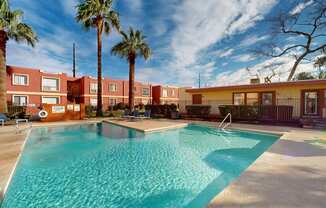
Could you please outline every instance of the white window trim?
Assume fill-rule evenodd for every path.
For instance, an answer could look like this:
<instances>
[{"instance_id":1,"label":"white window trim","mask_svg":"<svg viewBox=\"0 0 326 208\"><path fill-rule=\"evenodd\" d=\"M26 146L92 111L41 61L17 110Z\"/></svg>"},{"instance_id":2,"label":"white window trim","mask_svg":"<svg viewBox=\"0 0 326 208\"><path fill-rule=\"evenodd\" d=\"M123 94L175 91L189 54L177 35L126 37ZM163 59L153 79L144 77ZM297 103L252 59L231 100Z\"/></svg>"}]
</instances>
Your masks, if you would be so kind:
<instances>
[{"instance_id":1,"label":"white window trim","mask_svg":"<svg viewBox=\"0 0 326 208\"><path fill-rule=\"evenodd\" d=\"M109 88L109 92L115 92L119 91L117 89L117 84L115 83L109 83ZM113 90L111 91L111 87L110 86L113 85L115 86L115 90Z\"/></svg>"},{"instance_id":2,"label":"white window trim","mask_svg":"<svg viewBox=\"0 0 326 208\"><path fill-rule=\"evenodd\" d=\"M59 86L61 86L60 79L61 78L46 76L42 76L42 84L41 88L42 86L42 91L45 92L60 92L61 87ZM54 91L50 91L46 90L43 89L44 85L44 79L57 79L58 81L58 90Z\"/></svg>"},{"instance_id":3,"label":"white window trim","mask_svg":"<svg viewBox=\"0 0 326 208\"><path fill-rule=\"evenodd\" d=\"M16 86L29 86L29 74L15 73L13 73L12 76L12 85ZM25 85L26 84L23 85L19 84L15 84L15 80L14 82L15 75L26 76L27 78L27 84Z\"/></svg>"},{"instance_id":4,"label":"white window trim","mask_svg":"<svg viewBox=\"0 0 326 208\"><path fill-rule=\"evenodd\" d=\"M27 100L26 107L29 103L29 96L27 95L22 95L14 94L16 95L12 95L12 104L14 104L14 97L22 97L23 96L27 98L26 102Z\"/></svg>"},{"instance_id":5,"label":"white window trim","mask_svg":"<svg viewBox=\"0 0 326 208\"><path fill-rule=\"evenodd\" d=\"M143 87L142 90L142 96L146 96L150 96L150 88L148 87ZM148 94L146 95L144 93L144 89L147 89L148 90Z\"/></svg>"},{"instance_id":6,"label":"white window trim","mask_svg":"<svg viewBox=\"0 0 326 208\"><path fill-rule=\"evenodd\" d=\"M90 94L97 94L98 88L98 83L92 82L90 82L89 86L89 90ZM92 90L91 85L93 84L97 84L96 91L97 92L92 92L91 88ZM102 86L102 94L103 92L103 84Z\"/></svg>"},{"instance_id":7,"label":"white window trim","mask_svg":"<svg viewBox=\"0 0 326 208\"><path fill-rule=\"evenodd\" d=\"M58 104L62 103L61 102L61 100L60 96L41 96L41 104L45 104L47 103L43 103L43 98L58 98Z\"/></svg>"}]
</instances>

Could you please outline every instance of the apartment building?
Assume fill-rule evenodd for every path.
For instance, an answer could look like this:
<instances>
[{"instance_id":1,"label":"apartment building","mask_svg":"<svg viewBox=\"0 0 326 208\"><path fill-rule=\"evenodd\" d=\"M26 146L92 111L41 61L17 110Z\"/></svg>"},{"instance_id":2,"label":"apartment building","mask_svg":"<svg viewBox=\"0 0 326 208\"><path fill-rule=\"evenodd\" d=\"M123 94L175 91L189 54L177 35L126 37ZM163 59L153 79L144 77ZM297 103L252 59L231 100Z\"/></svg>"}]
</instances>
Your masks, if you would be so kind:
<instances>
[{"instance_id":1,"label":"apartment building","mask_svg":"<svg viewBox=\"0 0 326 208\"><path fill-rule=\"evenodd\" d=\"M64 73L48 73L38 69L12 66L7 66L7 98L9 105L13 105L26 106L30 109L37 109L43 104L56 104L79 103L96 106L97 104L97 78L86 76L75 78L68 76ZM154 87L148 83L135 82L135 104L152 104L155 96L155 104L176 103L178 100L179 92L177 87L155 85ZM129 84L128 80L119 80L103 78L102 85L102 98L103 106L105 109L118 103L128 103L129 88Z\"/></svg>"},{"instance_id":2,"label":"apartment building","mask_svg":"<svg viewBox=\"0 0 326 208\"><path fill-rule=\"evenodd\" d=\"M29 107L29 109L36 109L42 104L63 104L67 103L67 84L68 76L64 73L56 73L58 74L44 72L40 70L36 69L20 67L7 66L7 100L9 104Z\"/></svg>"},{"instance_id":3,"label":"apartment building","mask_svg":"<svg viewBox=\"0 0 326 208\"><path fill-rule=\"evenodd\" d=\"M78 79L73 79L68 81L68 94L69 101L73 102L77 102L84 103L87 105L97 106L97 94L98 84L97 79L89 76L85 76ZM104 107L112 106L118 103L128 103L129 87L129 82L126 80L116 80L105 78L103 78L102 83L102 101ZM146 84L138 82L135 82L135 104L150 104L152 101L152 94L151 92L152 88L150 84Z\"/></svg>"},{"instance_id":4,"label":"apartment building","mask_svg":"<svg viewBox=\"0 0 326 208\"><path fill-rule=\"evenodd\" d=\"M153 104L178 104L179 100L179 88L174 86L167 86L157 85L152 87Z\"/></svg>"}]
</instances>

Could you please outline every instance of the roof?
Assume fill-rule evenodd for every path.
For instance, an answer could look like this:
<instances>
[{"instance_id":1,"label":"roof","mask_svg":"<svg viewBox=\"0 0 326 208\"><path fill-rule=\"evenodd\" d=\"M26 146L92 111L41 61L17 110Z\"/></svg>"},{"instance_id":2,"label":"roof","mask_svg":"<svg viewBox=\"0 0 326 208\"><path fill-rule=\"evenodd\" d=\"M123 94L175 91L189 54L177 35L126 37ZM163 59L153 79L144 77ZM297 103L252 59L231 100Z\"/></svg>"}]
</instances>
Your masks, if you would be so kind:
<instances>
[{"instance_id":1,"label":"roof","mask_svg":"<svg viewBox=\"0 0 326 208\"><path fill-rule=\"evenodd\" d=\"M318 80L301 80L297 81L281 82L268 83L254 84L237 85L219 86L214 87L196 88L186 89L186 92L192 93L199 92L209 92L213 91L232 90L255 89L270 87L277 87L296 86L305 86L312 85L325 84L325 88L326 86L326 79L320 79Z\"/></svg>"}]
</instances>

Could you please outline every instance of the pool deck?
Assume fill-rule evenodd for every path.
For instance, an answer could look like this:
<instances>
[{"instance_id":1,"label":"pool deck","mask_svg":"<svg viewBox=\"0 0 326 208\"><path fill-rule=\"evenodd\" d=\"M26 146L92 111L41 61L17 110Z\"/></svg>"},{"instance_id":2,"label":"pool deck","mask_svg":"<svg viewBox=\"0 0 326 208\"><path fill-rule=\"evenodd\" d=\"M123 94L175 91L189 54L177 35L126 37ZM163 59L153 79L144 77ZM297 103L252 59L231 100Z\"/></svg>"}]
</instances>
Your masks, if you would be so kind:
<instances>
[{"instance_id":1,"label":"pool deck","mask_svg":"<svg viewBox=\"0 0 326 208\"><path fill-rule=\"evenodd\" d=\"M189 122L179 122L168 120L163 119L157 120L148 119L146 120L135 120L137 121L122 119L117 119L115 120L104 120L104 122L112 123L117 125L135 129L139 131L146 132L160 131L170 129L178 128L182 128L188 125Z\"/></svg>"},{"instance_id":2,"label":"pool deck","mask_svg":"<svg viewBox=\"0 0 326 208\"><path fill-rule=\"evenodd\" d=\"M280 139L276 142L264 153L238 178L221 193L216 196L211 202L209 208L225 207L223 208L236 207L309 207L314 208L321 207L325 207L326 189L326 131L301 129L288 127L239 124L233 123L231 128L264 132L282 135ZM26 136L26 131L16 134L14 127L0 127L0 184L1 192L4 190L21 152ZM163 120L146 120L133 122L118 120L110 120L110 122L136 129L145 132L161 130L172 128L179 128L189 123L197 123L217 127L218 123L196 121L196 122L181 120ZM49 123L37 123L33 124L34 127L43 126L51 126L70 125L84 123L92 123L101 121L104 119L92 119L94 120Z\"/></svg>"}]
</instances>

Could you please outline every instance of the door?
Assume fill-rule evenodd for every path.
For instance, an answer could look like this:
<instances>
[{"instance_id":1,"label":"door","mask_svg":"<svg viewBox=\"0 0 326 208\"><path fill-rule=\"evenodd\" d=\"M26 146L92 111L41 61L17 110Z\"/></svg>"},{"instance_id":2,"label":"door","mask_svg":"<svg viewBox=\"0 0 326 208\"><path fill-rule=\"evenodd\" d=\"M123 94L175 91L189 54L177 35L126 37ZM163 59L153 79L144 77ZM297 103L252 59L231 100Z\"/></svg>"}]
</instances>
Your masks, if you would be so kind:
<instances>
[{"instance_id":1,"label":"door","mask_svg":"<svg viewBox=\"0 0 326 208\"><path fill-rule=\"evenodd\" d=\"M192 103L195 104L202 104L202 95L200 94L195 94L193 95L192 96Z\"/></svg>"},{"instance_id":2,"label":"door","mask_svg":"<svg viewBox=\"0 0 326 208\"><path fill-rule=\"evenodd\" d=\"M319 103L320 101L319 96L319 92L316 90L312 90L310 91L304 91L303 94L303 98L302 96L303 102L303 115L308 116L318 116L319 114Z\"/></svg>"}]
</instances>

